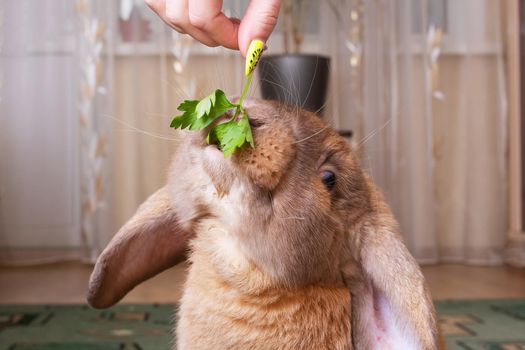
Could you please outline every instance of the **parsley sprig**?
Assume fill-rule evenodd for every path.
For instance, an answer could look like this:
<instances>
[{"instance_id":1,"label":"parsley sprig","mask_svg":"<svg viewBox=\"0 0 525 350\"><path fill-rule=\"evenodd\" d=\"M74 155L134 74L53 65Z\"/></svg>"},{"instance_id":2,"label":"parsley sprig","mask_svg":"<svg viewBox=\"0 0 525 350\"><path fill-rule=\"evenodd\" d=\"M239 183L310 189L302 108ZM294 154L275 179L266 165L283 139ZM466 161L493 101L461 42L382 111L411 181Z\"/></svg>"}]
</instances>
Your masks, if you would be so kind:
<instances>
[{"instance_id":1,"label":"parsley sprig","mask_svg":"<svg viewBox=\"0 0 525 350\"><path fill-rule=\"evenodd\" d=\"M231 110L234 110L230 119L226 122L215 125L210 129L206 138L206 144L217 143L220 148L223 152L225 157L230 157L237 149L249 144L253 149L254 145L253 137L247 115L240 103L236 104L230 102L222 90L218 89L214 92L201 100L186 100L178 106L178 110L183 112L183 114L174 118L171 123L171 127L177 129L202 130L208 128L214 121L223 116Z\"/></svg>"},{"instance_id":2,"label":"parsley sprig","mask_svg":"<svg viewBox=\"0 0 525 350\"><path fill-rule=\"evenodd\" d=\"M170 127L177 129L202 130L208 128L219 118L223 116L230 111L234 110L229 120L225 122L216 124L209 129L206 139L207 144L215 143L220 147L225 157L229 157L238 149L248 144L253 148L255 147L253 138L247 114L242 107L242 103L251 83L254 69L262 52L263 42L256 40L252 42L248 51L246 62L246 73L247 79L245 83L238 103L235 104L228 100L225 94L222 90L218 89L208 96L200 100L186 100L179 105L177 109L183 113L172 120Z\"/></svg>"}]
</instances>

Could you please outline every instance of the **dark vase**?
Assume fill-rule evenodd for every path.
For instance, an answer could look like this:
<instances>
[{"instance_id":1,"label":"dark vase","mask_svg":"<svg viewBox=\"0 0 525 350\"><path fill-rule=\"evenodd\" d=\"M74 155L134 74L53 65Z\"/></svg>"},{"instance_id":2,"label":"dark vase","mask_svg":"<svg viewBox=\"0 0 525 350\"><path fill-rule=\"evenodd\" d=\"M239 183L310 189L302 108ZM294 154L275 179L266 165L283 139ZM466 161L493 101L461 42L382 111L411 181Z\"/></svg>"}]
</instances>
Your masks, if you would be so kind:
<instances>
[{"instance_id":1,"label":"dark vase","mask_svg":"<svg viewBox=\"0 0 525 350\"><path fill-rule=\"evenodd\" d=\"M262 97L265 99L281 101L290 104L299 106L322 115L326 99L329 78L330 58L317 55L293 54L284 54L282 55L273 55L263 56L259 63L259 74Z\"/></svg>"}]
</instances>

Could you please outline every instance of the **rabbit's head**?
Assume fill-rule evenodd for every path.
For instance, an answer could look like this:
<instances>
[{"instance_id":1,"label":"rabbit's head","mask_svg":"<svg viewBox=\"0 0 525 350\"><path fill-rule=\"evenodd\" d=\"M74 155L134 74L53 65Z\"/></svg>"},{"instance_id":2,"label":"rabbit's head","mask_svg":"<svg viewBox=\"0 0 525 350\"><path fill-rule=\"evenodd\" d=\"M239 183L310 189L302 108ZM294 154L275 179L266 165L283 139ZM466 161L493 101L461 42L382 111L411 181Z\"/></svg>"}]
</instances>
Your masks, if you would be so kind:
<instances>
[{"instance_id":1,"label":"rabbit's head","mask_svg":"<svg viewBox=\"0 0 525 350\"><path fill-rule=\"evenodd\" d=\"M98 260L90 281L89 302L96 307L106 307L115 303L140 282L184 259L188 243L202 228L202 223L211 221L237 240L243 254L274 281L285 287L298 287L311 284L327 284L344 281L352 293L354 332L360 333L354 343L364 348L388 347L398 339L411 339L415 348L431 349L435 341L435 322L432 304L418 266L402 242L397 225L381 196L361 169L347 142L312 113L275 102L249 100L244 105L252 126L255 148L246 147L226 159L216 145L206 145L202 134L188 133L174 157L166 185L147 200L115 236ZM377 338L391 342L377 345Z\"/></svg>"},{"instance_id":2,"label":"rabbit's head","mask_svg":"<svg viewBox=\"0 0 525 350\"><path fill-rule=\"evenodd\" d=\"M195 224L207 216L212 216L230 233L239 238L244 252L266 272L281 282L290 285L314 283L323 280L341 279L340 256L347 228L355 221L370 211L370 198L368 185L346 141L326 125L313 113L277 103L252 100L245 103L245 108L249 116L256 148L246 147L229 158L225 158L216 145L205 145L202 135L193 135L183 151L174 159L169 183L174 198L185 198L190 200L174 202L176 212L186 213L183 221ZM181 164L194 164L186 167L181 171Z\"/></svg>"}]
</instances>

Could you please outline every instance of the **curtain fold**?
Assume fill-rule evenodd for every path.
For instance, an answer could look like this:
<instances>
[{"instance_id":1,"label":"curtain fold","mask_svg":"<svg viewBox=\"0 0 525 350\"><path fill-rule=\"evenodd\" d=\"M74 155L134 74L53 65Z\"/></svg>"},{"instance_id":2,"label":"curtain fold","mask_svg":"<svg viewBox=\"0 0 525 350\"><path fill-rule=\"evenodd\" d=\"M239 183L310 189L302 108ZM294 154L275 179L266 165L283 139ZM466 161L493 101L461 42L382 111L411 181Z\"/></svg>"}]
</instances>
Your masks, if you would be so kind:
<instances>
[{"instance_id":1,"label":"curtain fold","mask_svg":"<svg viewBox=\"0 0 525 350\"><path fill-rule=\"evenodd\" d=\"M112 16L115 12L110 3L97 0L92 1L78 0L75 4L76 21L75 44L74 52L77 62L78 114L71 116L78 118L78 139L79 169L80 211L82 245L88 261L95 261L102 250L101 233L109 229L110 214L108 210L111 204L109 200L112 189L110 182L110 168L112 139L110 133L111 123L106 116L112 109L112 93L111 76L113 65L113 60L111 56L111 38L113 34L112 21Z\"/></svg>"},{"instance_id":2,"label":"curtain fold","mask_svg":"<svg viewBox=\"0 0 525 350\"><path fill-rule=\"evenodd\" d=\"M379 0L366 2L365 33L365 81L370 84L365 97L364 135L375 134L363 146L365 150L364 164L369 166L373 178L383 189L401 226L408 247L420 262L463 262L475 264L498 264L502 262L502 250L505 243L507 222L506 195L506 104L501 3L488 1L422 1L416 7L414 1L404 0L393 2ZM444 23L432 10L440 3L445 6L447 17ZM467 17L460 13L471 13Z\"/></svg>"}]
</instances>

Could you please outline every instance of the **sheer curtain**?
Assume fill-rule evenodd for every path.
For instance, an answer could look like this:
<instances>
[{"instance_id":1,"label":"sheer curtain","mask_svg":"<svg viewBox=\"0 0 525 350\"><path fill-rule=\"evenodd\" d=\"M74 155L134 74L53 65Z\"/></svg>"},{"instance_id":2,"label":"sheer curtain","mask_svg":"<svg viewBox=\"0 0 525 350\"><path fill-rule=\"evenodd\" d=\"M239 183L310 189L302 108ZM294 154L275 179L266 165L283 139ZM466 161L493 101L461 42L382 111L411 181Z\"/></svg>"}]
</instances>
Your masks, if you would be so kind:
<instances>
[{"instance_id":1,"label":"sheer curtain","mask_svg":"<svg viewBox=\"0 0 525 350\"><path fill-rule=\"evenodd\" d=\"M89 257L99 209L103 205L101 168L103 164L103 125L96 119L97 109L103 109L103 87L105 83L104 66L100 64L101 37L103 32L95 8L71 1L4 1L0 2L2 43L0 49L1 62L0 143L0 259L1 263L41 262Z\"/></svg>"},{"instance_id":2,"label":"sheer curtain","mask_svg":"<svg viewBox=\"0 0 525 350\"><path fill-rule=\"evenodd\" d=\"M418 260L425 263L446 262L462 262L476 264L501 264L507 229L506 186L506 134L507 122L502 15L501 2L478 0L448 1L444 0L426 1L399 0L395 2L377 0L363 2L364 30L362 37L364 50L363 85L363 111L355 122L364 163L374 179L383 189L399 221L408 246Z\"/></svg>"},{"instance_id":3,"label":"sheer curtain","mask_svg":"<svg viewBox=\"0 0 525 350\"><path fill-rule=\"evenodd\" d=\"M0 89L0 264L29 264L65 260L94 261L112 236L147 196L163 185L171 156L177 144L177 133L169 128L171 117L177 113L176 106L184 99L209 94L212 89L221 88L229 94L239 93L242 81L242 60L235 52L219 48L207 48L169 29L146 6L143 1L131 0L26 0L16 1L0 0L1 47ZM230 15L241 15L243 1L226 1L225 5Z\"/></svg>"},{"instance_id":4,"label":"sheer curtain","mask_svg":"<svg viewBox=\"0 0 525 350\"><path fill-rule=\"evenodd\" d=\"M118 228L128 219L143 200L163 184L172 153L177 146L177 133L167 127L182 99L202 97L219 87L232 96L241 92L243 60L238 53L220 48L207 48L168 28L139 0L19 0L0 0L3 43L0 48L0 262L14 262L14 251L24 251L21 261L30 262L68 258L93 260ZM366 169L381 187L401 225L408 247L421 262L455 261L482 264L501 263L506 230L506 101L501 2L486 0L335 0L313 3L303 49L307 53L321 53L331 57L331 79L325 118L334 128L354 130L352 142ZM224 1L227 14L240 17L246 5L246 0ZM280 53L280 33L278 28L269 41L269 53ZM250 95L259 95L255 80Z\"/></svg>"},{"instance_id":5,"label":"sheer curtain","mask_svg":"<svg viewBox=\"0 0 525 350\"><path fill-rule=\"evenodd\" d=\"M113 124L104 116L112 113L113 105L112 16L115 12L111 2L80 0L4 1L0 2L2 43L1 47L0 166L0 264L29 264L68 260L81 260L92 261L98 254L100 246L104 243L100 233L108 230L111 219L111 174L110 165L112 140L110 133Z\"/></svg>"}]
</instances>

